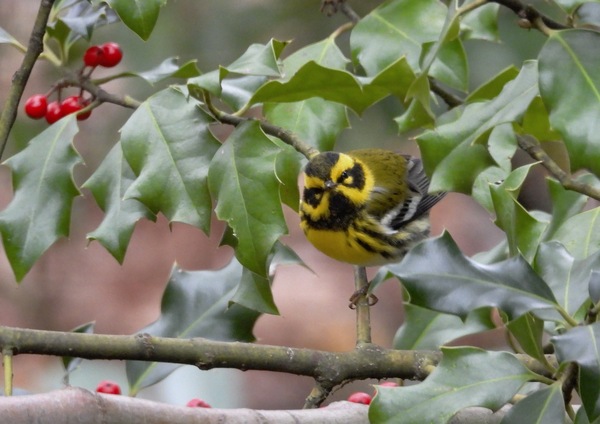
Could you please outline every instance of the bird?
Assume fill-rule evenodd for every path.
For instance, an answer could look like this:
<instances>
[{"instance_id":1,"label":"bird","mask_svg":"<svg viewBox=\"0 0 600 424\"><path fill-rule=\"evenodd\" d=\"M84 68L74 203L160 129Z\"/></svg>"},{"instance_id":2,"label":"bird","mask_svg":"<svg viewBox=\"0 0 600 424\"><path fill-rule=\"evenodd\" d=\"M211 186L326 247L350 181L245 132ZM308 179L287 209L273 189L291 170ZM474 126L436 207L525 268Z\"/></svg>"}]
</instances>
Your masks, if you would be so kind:
<instances>
[{"instance_id":1,"label":"bird","mask_svg":"<svg viewBox=\"0 0 600 424\"><path fill-rule=\"evenodd\" d=\"M304 185L299 210L301 227L306 237L319 251L336 260L363 267L383 265L401 260L414 245L428 237L430 228L429 210L444 197L445 192L428 194L429 184L421 159L383 149L369 148L349 151L345 153L329 151L316 154L310 158L304 170Z\"/></svg>"}]
</instances>

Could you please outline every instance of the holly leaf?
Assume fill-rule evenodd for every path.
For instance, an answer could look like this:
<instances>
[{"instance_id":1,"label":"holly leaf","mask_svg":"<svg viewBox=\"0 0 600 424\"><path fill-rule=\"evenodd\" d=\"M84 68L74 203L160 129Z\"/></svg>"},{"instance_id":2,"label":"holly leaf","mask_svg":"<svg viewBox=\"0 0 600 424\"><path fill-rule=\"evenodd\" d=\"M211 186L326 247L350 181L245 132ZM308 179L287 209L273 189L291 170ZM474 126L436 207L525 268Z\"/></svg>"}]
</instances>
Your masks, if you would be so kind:
<instances>
[{"instance_id":1,"label":"holly leaf","mask_svg":"<svg viewBox=\"0 0 600 424\"><path fill-rule=\"evenodd\" d=\"M413 424L448 422L452 416L463 408L481 406L494 410L498 409L510 400L523 384L535 378L534 374L521 364L515 356L507 352L491 352L469 347L460 348L442 348L443 357L440 363L424 382L414 385L394 388L378 387L377 394L369 409L369 422L376 424L393 423Z\"/></svg>"},{"instance_id":2,"label":"holly leaf","mask_svg":"<svg viewBox=\"0 0 600 424\"><path fill-rule=\"evenodd\" d=\"M553 337L551 340L555 347L556 357L560 364L568 362L576 362L579 366L578 390L589 421L592 422L600 417L600 387L597 383L600 378L600 353L597 347L600 342L600 323L593 323L595 324L570 329L566 333Z\"/></svg>"},{"instance_id":3,"label":"holly leaf","mask_svg":"<svg viewBox=\"0 0 600 424\"><path fill-rule=\"evenodd\" d=\"M506 313L511 320L533 310L555 308L557 304L552 291L521 256L512 257L507 260L489 265L478 264L462 254L449 234L445 231L440 237L427 240L414 247L399 264L387 265L388 270L398 277L409 293L411 303L434 310L466 318L471 311L484 307L497 307Z\"/></svg>"},{"instance_id":4,"label":"holly leaf","mask_svg":"<svg viewBox=\"0 0 600 424\"><path fill-rule=\"evenodd\" d=\"M527 313L507 324L507 328L519 343L524 352L533 357L539 360L543 363L548 363L543 350L542 339L544 328L544 321L537 317L531 313Z\"/></svg>"},{"instance_id":5,"label":"holly leaf","mask_svg":"<svg viewBox=\"0 0 600 424\"><path fill-rule=\"evenodd\" d=\"M408 303L404 303L405 317L404 322L395 335L393 344L394 349L409 350L437 350L445 344L460 337L485 331L495 328L489 308L483 308L470 312L464 321L457 316L439 313Z\"/></svg>"},{"instance_id":6,"label":"holly leaf","mask_svg":"<svg viewBox=\"0 0 600 424\"><path fill-rule=\"evenodd\" d=\"M104 246L119 263L123 263L126 251L135 225L142 217L153 221L157 218L141 203L134 199L123 199L124 194L136 178L128 163L124 160L121 145L117 144L111 150L104 160L88 180L81 186L90 190L96 201L105 214L104 218L98 227L87 235L88 240L96 240Z\"/></svg>"},{"instance_id":7,"label":"holly leaf","mask_svg":"<svg viewBox=\"0 0 600 424\"><path fill-rule=\"evenodd\" d=\"M563 420L559 417L566 417L566 412L561 383L557 382L547 387L545 387L530 394L510 408L501 422L501 424L510 424L533 423L537 424L554 422Z\"/></svg>"},{"instance_id":8,"label":"holly leaf","mask_svg":"<svg viewBox=\"0 0 600 424\"><path fill-rule=\"evenodd\" d=\"M139 107L121 129L121 144L125 158L137 177L126 190L124 195L124 199L135 199L142 203L155 214L161 212L172 222L176 221L189 224L208 232L210 227L212 205L207 183L208 165L220 145L209 129L211 118L199 109L196 100L189 99L177 90L169 88L152 96Z\"/></svg>"},{"instance_id":9,"label":"holly leaf","mask_svg":"<svg viewBox=\"0 0 600 424\"><path fill-rule=\"evenodd\" d=\"M187 271L175 266L172 272L162 298L160 316L156 321L139 331L140 334L149 334L153 336L179 338L194 338L199 337L221 341L240 341L251 342L255 340L251 330L260 314L239 305L230 305L230 301L241 279L243 268L234 258L226 267L215 271ZM144 388L159 382L182 364L176 364L136 361L126 361L126 370L132 396Z\"/></svg>"},{"instance_id":10,"label":"holly leaf","mask_svg":"<svg viewBox=\"0 0 600 424\"><path fill-rule=\"evenodd\" d=\"M572 171L586 168L600 175L600 153L597 147L600 143L600 76L597 71L600 66L600 55L590 54L600 42L600 34L594 31L580 30L552 32L539 55L539 86L541 96L550 114L550 125L561 134L569 154Z\"/></svg>"},{"instance_id":11,"label":"holly leaf","mask_svg":"<svg viewBox=\"0 0 600 424\"><path fill-rule=\"evenodd\" d=\"M0 214L0 230L6 253L17 281L21 281L37 260L58 238L68 236L73 199L80 194L73 181L72 173L75 166L82 161L72 145L73 139L78 130L74 114L55 123L31 140L26 148L7 160L5 164L10 168L15 192L13 198L7 207Z\"/></svg>"},{"instance_id":12,"label":"holly leaf","mask_svg":"<svg viewBox=\"0 0 600 424\"><path fill-rule=\"evenodd\" d=\"M539 251L535 259L534 268L537 272L547 283L552 290L558 302L570 315L574 315L588 299L588 289L591 276L594 271L600 271L600 251L593 254L583 259L577 259L570 254L563 245L556 241L550 241L539 246Z\"/></svg>"},{"instance_id":13,"label":"holly leaf","mask_svg":"<svg viewBox=\"0 0 600 424\"><path fill-rule=\"evenodd\" d=\"M276 240L287 231L279 195L280 184L276 174L276 158L282 150L263 133L258 122L250 121L238 126L219 150L211 163L208 177L210 191L217 204L215 212L219 219L227 222L237 239L236 256L243 265L260 276L267 277L267 259Z\"/></svg>"},{"instance_id":14,"label":"holly leaf","mask_svg":"<svg viewBox=\"0 0 600 424\"><path fill-rule=\"evenodd\" d=\"M375 9L359 21L352 31L350 38L350 42L353 59L361 64L369 76L375 75L402 56L406 57L411 68L415 71L419 70L419 61L423 44L438 40L447 15L447 7L437 0L422 0L417 2L410 0L388 0Z\"/></svg>"},{"instance_id":15,"label":"holly leaf","mask_svg":"<svg viewBox=\"0 0 600 424\"><path fill-rule=\"evenodd\" d=\"M125 25L139 36L144 41L148 40L153 30L158 18L160 8L166 4L166 0L106 0L109 5L118 15Z\"/></svg>"},{"instance_id":16,"label":"holly leaf","mask_svg":"<svg viewBox=\"0 0 600 424\"><path fill-rule=\"evenodd\" d=\"M138 72L125 72L120 75L127 76L136 76L146 80L149 84L154 84L162 80L169 78L181 78L186 79L198 76L200 73L196 65L196 60L191 60L181 65L178 64L178 57L171 57L166 59L160 64L154 68L146 71Z\"/></svg>"},{"instance_id":17,"label":"holly leaf","mask_svg":"<svg viewBox=\"0 0 600 424\"><path fill-rule=\"evenodd\" d=\"M600 208L598 207L572 216L559 226L554 235L554 239L562 243L575 258L582 259L594 253L600 249L600 219L597 218L600 214Z\"/></svg>"}]
</instances>

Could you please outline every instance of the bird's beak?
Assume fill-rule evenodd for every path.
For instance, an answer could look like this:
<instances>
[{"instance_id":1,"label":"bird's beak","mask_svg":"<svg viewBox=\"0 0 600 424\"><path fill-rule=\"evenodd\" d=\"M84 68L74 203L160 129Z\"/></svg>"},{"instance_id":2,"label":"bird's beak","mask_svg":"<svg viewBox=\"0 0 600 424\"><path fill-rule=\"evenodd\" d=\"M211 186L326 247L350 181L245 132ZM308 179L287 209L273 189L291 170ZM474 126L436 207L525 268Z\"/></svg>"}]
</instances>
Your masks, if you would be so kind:
<instances>
[{"instance_id":1,"label":"bird's beak","mask_svg":"<svg viewBox=\"0 0 600 424\"><path fill-rule=\"evenodd\" d=\"M326 180L324 185L325 189L331 189L336 187L337 185L333 180L329 179L330 180Z\"/></svg>"}]
</instances>

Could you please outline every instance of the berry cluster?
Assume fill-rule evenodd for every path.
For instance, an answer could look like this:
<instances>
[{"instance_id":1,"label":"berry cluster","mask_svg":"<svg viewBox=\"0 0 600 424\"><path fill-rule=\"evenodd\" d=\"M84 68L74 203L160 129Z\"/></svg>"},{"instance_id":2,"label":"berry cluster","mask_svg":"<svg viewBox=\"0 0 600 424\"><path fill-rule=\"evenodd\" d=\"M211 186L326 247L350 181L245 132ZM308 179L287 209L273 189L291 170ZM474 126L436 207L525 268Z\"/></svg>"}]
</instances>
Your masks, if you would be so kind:
<instances>
[{"instance_id":1,"label":"berry cluster","mask_svg":"<svg viewBox=\"0 0 600 424\"><path fill-rule=\"evenodd\" d=\"M372 397L370 394L363 392L353 392L347 399L348 402L358 403L368 405L372 402ZM386 381L378 385L385 387L397 387L398 385L396 382Z\"/></svg>"},{"instance_id":2,"label":"berry cluster","mask_svg":"<svg viewBox=\"0 0 600 424\"><path fill-rule=\"evenodd\" d=\"M51 124L70 114L79 112L91 103L91 99L83 97L83 89L79 95L70 96L61 101L59 88L59 99L48 103L48 96L56 89L52 89L48 95L37 94L30 97L26 100L24 108L26 114L33 119L38 119L45 118L48 123ZM86 77L87 79L96 67L114 67L121 61L123 54L119 44L112 42L108 42L101 45L95 45L88 48L83 57L84 66L81 71L81 74L86 67L92 68ZM77 120L86 120L91 114L91 109L83 113L78 113Z\"/></svg>"}]
</instances>

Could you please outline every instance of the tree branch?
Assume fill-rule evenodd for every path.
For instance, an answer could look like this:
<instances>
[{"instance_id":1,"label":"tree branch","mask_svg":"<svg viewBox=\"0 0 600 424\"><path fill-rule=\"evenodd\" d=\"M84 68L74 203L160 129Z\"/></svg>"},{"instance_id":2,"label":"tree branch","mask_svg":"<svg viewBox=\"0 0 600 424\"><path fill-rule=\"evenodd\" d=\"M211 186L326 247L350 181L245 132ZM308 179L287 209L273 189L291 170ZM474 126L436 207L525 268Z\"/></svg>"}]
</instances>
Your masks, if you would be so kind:
<instances>
[{"instance_id":1,"label":"tree branch","mask_svg":"<svg viewBox=\"0 0 600 424\"><path fill-rule=\"evenodd\" d=\"M544 32L546 32L539 27L542 25L547 28L554 30L567 29L571 27L557 22L542 14L538 11L533 6L522 3L520 0L488 0L492 3L497 3L508 8L514 12L517 16L530 22L537 28ZM536 24L539 20L540 24Z\"/></svg>"},{"instance_id":2,"label":"tree branch","mask_svg":"<svg viewBox=\"0 0 600 424\"><path fill-rule=\"evenodd\" d=\"M17 111L19 103L32 70L39 56L43 50L43 39L46 29L48 19L55 0L42 0L39 7L38 12L30 38L27 50L24 56L20 67L15 73L0 118L0 159L2 156L7 144L9 135L17 115Z\"/></svg>"},{"instance_id":3,"label":"tree branch","mask_svg":"<svg viewBox=\"0 0 600 424\"><path fill-rule=\"evenodd\" d=\"M527 152L532 158L540 162L549 172L553 176L562 184L565 189L575 191L593 198L600 201L600 190L592 185L584 183L575 179L561 168L541 147L539 141L532 136L528 135L517 135L517 140L520 148Z\"/></svg>"}]
</instances>

